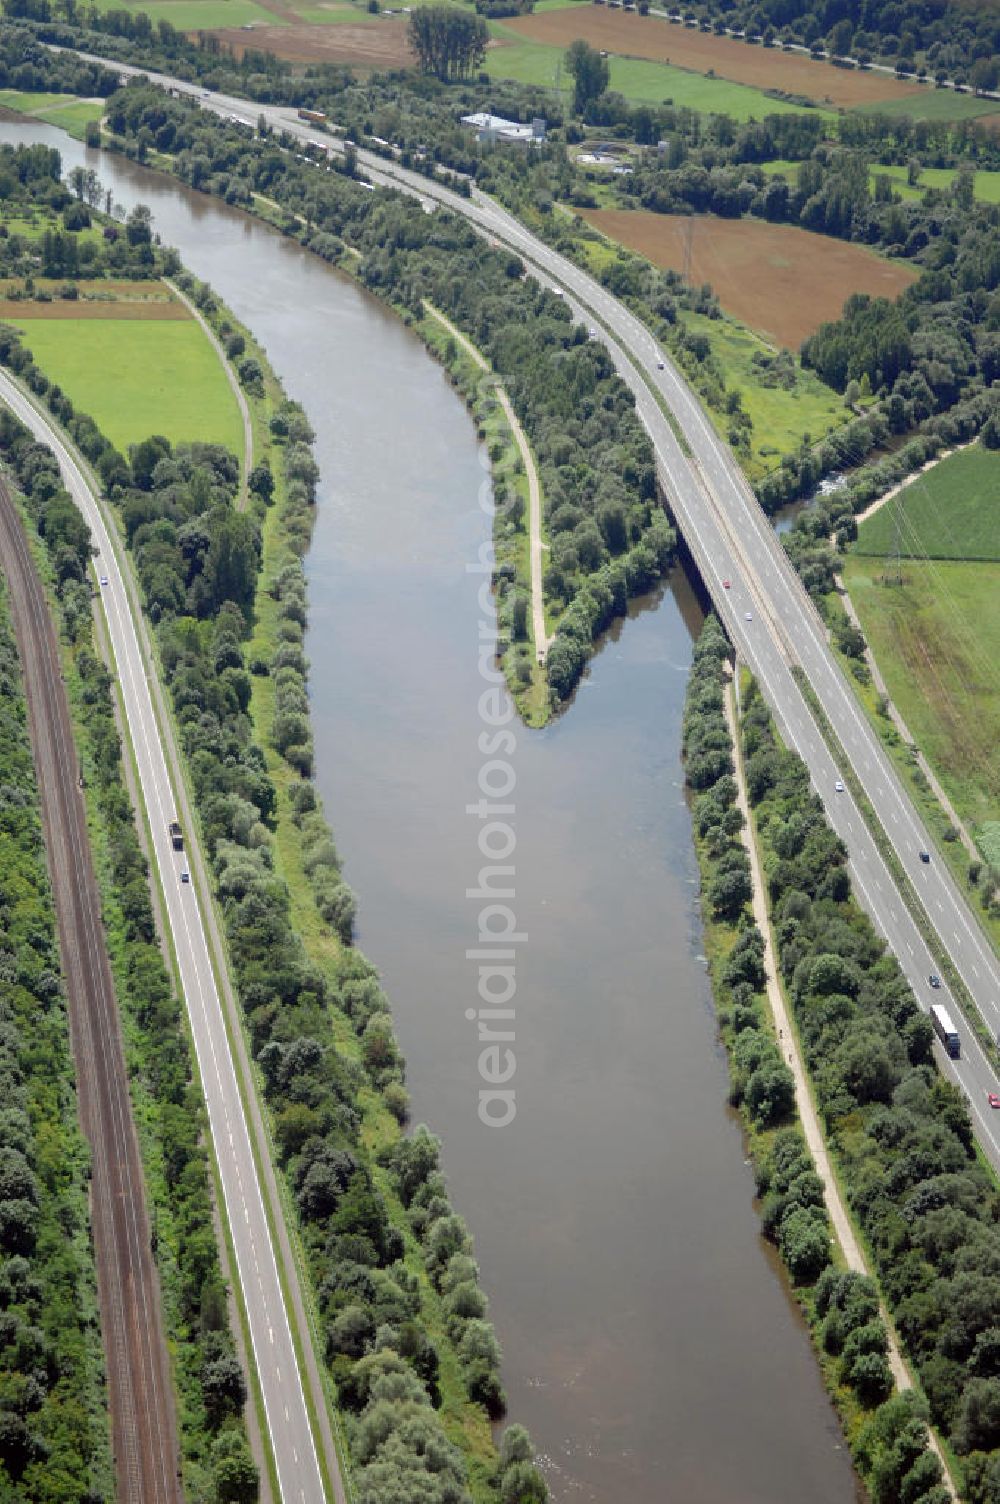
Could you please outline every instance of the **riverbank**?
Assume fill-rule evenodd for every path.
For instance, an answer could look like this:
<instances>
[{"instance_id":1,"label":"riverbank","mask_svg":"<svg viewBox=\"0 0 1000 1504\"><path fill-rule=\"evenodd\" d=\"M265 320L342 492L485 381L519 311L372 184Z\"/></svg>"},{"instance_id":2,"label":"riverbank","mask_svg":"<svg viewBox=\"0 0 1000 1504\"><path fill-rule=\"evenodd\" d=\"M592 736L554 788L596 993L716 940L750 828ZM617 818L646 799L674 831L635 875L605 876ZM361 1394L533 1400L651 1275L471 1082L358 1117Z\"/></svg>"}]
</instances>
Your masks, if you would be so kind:
<instances>
[{"instance_id":1,"label":"riverbank","mask_svg":"<svg viewBox=\"0 0 1000 1504\"><path fill-rule=\"evenodd\" d=\"M687 703L685 729L689 784L699 791L695 806L696 845L702 877L702 911L720 1030L729 1057L734 1102L739 1106L756 1175L765 1235L777 1244L811 1333L820 1368L861 1474L869 1480L885 1462L874 1454L871 1441L877 1415L888 1416L896 1394L913 1393L912 1380L875 1290L868 1263L828 1153L800 1043L796 1019L785 998L767 903L755 822L747 795L744 758L734 691L753 689L749 677L733 685L727 672L728 646L715 620L710 617L697 647ZM853 1357L851 1331L863 1329L867 1366L859 1372ZM831 1335L831 1312L840 1312L836 1342ZM957 1497L945 1471L945 1499ZM919 1414L924 1402L920 1398L903 1413ZM944 1456L932 1438L939 1474ZM937 1481L927 1467L928 1487Z\"/></svg>"}]
</instances>

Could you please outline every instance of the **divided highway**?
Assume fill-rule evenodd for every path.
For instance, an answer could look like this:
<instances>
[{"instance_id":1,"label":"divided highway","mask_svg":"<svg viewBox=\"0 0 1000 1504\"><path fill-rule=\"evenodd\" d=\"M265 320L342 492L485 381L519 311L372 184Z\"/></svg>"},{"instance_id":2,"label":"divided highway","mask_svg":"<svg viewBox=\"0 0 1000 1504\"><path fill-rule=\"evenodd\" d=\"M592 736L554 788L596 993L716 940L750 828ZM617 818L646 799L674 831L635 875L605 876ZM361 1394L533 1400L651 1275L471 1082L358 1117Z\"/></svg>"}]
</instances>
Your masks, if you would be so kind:
<instances>
[{"instance_id":1,"label":"divided highway","mask_svg":"<svg viewBox=\"0 0 1000 1504\"><path fill-rule=\"evenodd\" d=\"M829 646L825 629L729 448L718 435L693 392L646 326L591 276L531 234L514 216L473 187L469 199L374 153L358 149L358 165L372 182L415 195L429 210L438 204L466 217L479 233L518 252L531 270L566 297L580 318L595 328L635 396L637 409L653 441L663 490L732 642L756 675L788 743L803 757L836 831L846 844L857 894L898 959L922 1007L945 1001L959 1026L964 1051L960 1061L941 1058L944 1069L964 1087L982 1145L1000 1172L1000 1115L987 1107L987 1093L997 1087L995 1072L946 987L931 994L929 978L938 968L850 792L835 789L845 770L837 766L790 670L797 663L805 672L941 944L990 1030L1000 1035L1000 961L943 863L919 859L934 847L880 741L865 718ZM196 98L202 107L253 126L261 115L275 131L283 130L303 142L316 140L316 130L285 107L261 106L152 74L153 81ZM331 153L344 150L336 138L323 138Z\"/></svg>"},{"instance_id":2,"label":"divided highway","mask_svg":"<svg viewBox=\"0 0 1000 1504\"><path fill-rule=\"evenodd\" d=\"M180 880L189 867L187 854L173 850L167 826L175 816L174 796L117 550L86 478L60 436L6 375L0 372L0 398L57 457L65 486L89 525L98 556L96 560L104 611L150 830L151 843L196 1052L278 1481L283 1504L327 1504L322 1477L253 1152L195 884ZM335 1476L336 1499L343 1499L341 1480Z\"/></svg>"}]
</instances>

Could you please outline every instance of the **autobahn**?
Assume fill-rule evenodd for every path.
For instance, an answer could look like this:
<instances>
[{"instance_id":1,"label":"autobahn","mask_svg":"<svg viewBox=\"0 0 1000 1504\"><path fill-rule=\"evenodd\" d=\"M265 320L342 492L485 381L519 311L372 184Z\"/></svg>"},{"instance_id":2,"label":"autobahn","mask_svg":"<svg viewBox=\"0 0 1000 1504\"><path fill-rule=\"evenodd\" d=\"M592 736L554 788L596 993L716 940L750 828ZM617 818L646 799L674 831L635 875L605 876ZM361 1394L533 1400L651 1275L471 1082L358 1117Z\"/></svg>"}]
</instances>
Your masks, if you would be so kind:
<instances>
[{"instance_id":1,"label":"autobahn","mask_svg":"<svg viewBox=\"0 0 1000 1504\"><path fill-rule=\"evenodd\" d=\"M649 329L600 283L536 237L511 214L472 186L469 198L372 152L357 148L358 166L372 182L402 191L465 216L481 234L517 252L533 272L565 296L578 316L596 330L635 396L638 411L653 441L663 491L734 646L756 675L786 739L804 759L833 826L846 845L857 895L902 966L922 1008L943 1001L958 1024L964 1053L958 1062L941 1056L943 1068L965 1089L978 1135L996 1168L1000 1171L1000 1117L987 1107L987 1093L996 1087L996 1072L946 986L934 993L928 978L940 969L850 791L836 792L848 769L837 765L790 669L795 664L803 669L940 945L994 1038L1000 1034L1000 961L943 862L933 859L933 844L878 737L863 714L830 646L823 624L728 446L718 435L694 393ZM255 104L150 73L151 80L197 99L202 107L252 126L261 115L271 128L304 143L317 141L316 125L303 122L288 108ZM343 142L331 137L323 139L330 152L343 151Z\"/></svg>"},{"instance_id":2,"label":"autobahn","mask_svg":"<svg viewBox=\"0 0 1000 1504\"><path fill-rule=\"evenodd\" d=\"M57 457L65 486L91 529L104 612L148 823L152 857L159 875L163 903L195 1047L235 1259L281 1497L285 1504L326 1504L327 1499L254 1154L195 882L180 879L190 869L187 853L173 849L167 826L175 816L175 800L137 633L117 547L85 475L62 437L5 373L0 373L0 399ZM334 1470L334 1498L343 1501L342 1482Z\"/></svg>"},{"instance_id":3,"label":"autobahn","mask_svg":"<svg viewBox=\"0 0 1000 1504\"><path fill-rule=\"evenodd\" d=\"M997 1085L994 1069L946 986L932 993L928 978L940 969L849 790L836 791L847 770L835 761L791 671L798 664L804 671L938 940L994 1037L1000 1030L1000 962L943 863L934 860L932 843L877 736L864 717L828 643L825 629L727 445L719 438L691 389L646 326L592 277L536 237L499 205L472 187L469 198L377 154L357 148L358 166L372 182L414 195L428 208L443 207L465 216L479 233L517 252L536 275L563 294L581 319L595 328L635 396L638 411L654 445L661 484L675 518L735 648L756 675L787 743L804 759L833 826L847 848L855 892L900 963L922 1008L943 1000L959 1026L963 1057L956 1062L941 1055L942 1066L966 1091L977 1135L995 1167L1000 1171L1000 1113L992 1114L985 1097ZM317 125L300 121L289 107L260 105L145 69L113 64L122 76L143 76L217 114L253 126L259 118L303 144L317 141ZM344 142L331 136L322 140L329 153L343 152Z\"/></svg>"}]
</instances>

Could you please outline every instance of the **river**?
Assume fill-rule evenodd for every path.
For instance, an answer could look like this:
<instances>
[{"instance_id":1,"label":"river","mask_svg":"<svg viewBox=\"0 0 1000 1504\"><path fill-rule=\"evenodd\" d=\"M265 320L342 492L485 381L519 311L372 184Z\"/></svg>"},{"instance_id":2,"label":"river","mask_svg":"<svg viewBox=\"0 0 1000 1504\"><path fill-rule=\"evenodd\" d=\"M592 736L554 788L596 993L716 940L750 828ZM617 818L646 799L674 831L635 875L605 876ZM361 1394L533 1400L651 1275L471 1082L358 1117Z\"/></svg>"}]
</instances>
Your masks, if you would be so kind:
<instances>
[{"instance_id":1,"label":"river","mask_svg":"<svg viewBox=\"0 0 1000 1504\"><path fill-rule=\"evenodd\" d=\"M465 409L412 333L346 278L245 216L117 158L86 150L52 127L3 124L0 139L58 145L68 168L92 165L125 208L147 202L157 230L257 334L287 389L309 413L322 475L315 538L308 558L311 679L318 781L360 909L359 942L381 969L407 1062L415 1118L440 1133L453 1201L472 1226L503 1355L511 1416L530 1426L556 1500L628 1504L847 1504L860 1497L837 1420L824 1393L803 1325L760 1232L739 1125L726 1107L727 1081L701 949L696 870L680 761L681 715L699 607L680 573L609 635L568 714L541 733L518 732L503 774L513 840L510 908L525 939L516 946L516 1118L503 1129L480 1122L475 1009L477 929L486 900L465 896L479 884L480 796L483 674L476 635L491 624L475 560L489 533L482 455Z\"/></svg>"}]
</instances>

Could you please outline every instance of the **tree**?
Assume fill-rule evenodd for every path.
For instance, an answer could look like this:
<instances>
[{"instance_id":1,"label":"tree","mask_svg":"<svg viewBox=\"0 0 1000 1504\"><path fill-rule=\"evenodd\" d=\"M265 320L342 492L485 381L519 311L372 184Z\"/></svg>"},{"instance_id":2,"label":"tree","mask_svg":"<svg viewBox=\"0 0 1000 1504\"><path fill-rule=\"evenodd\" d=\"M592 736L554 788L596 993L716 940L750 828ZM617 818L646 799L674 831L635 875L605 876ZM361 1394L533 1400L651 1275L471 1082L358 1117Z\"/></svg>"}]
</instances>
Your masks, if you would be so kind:
<instances>
[{"instance_id":1,"label":"tree","mask_svg":"<svg viewBox=\"0 0 1000 1504\"><path fill-rule=\"evenodd\" d=\"M444 82L467 76L482 62L489 38L486 22L480 16L470 15L446 5L431 5L413 9L410 16L408 38L422 71L433 74Z\"/></svg>"},{"instance_id":2,"label":"tree","mask_svg":"<svg viewBox=\"0 0 1000 1504\"><path fill-rule=\"evenodd\" d=\"M969 83L976 94L991 92L997 88L998 78L1000 70L996 57L984 57L976 59L971 68L969 74Z\"/></svg>"},{"instance_id":3,"label":"tree","mask_svg":"<svg viewBox=\"0 0 1000 1504\"><path fill-rule=\"evenodd\" d=\"M850 51L853 34L853 27L851 21L847 19L843 19L834 25L828 35L827 44L829 52L836 57L847 57Z\"/></svg>"},{"instance_id":4,"label":"tree","mask_svg":"<svg viewBox=\"0 0 1000 1504\"><path fill-rule=\"evenodd\" d=\"M246 1389L242 1367L234 1354L226 1354L213 1359L205 1365L202 1378L206 1407L212 1423L218 1426L226 1415L239 1413L246 1398Z\"/></svg>"},{"instance_id":5,"label":"tree","mask_svg":"<svg viewBox=\"0 0 1000 1504\"><path fill-rule=\"evenodd\" d=\"M140 203L133 208L126 221L126 234L129 245L135 247L142 245L148 245L151 240L151 212L148 206Z\"/></svg>"},{"instance_id":6,"label":"tree","mask_svg":"<svg viewBox=\"0 0 1000 1504\"><path fill-rule=\"evenodd\" d=\"M237 1433L227 1432L218 1438L213 1447L213 1471L217 1497L221 1504L254 1504L258 1498L259 1484L257 1470L245 1441Z\"/></svg>"},{"instance_id":7,"label":"tree","mask_svg":"<svg viewBox=\"0 0 1000 1504\"><path fill-rule=\"evenodd\" d=\"M577 38L566 52L566 66L574 81L573 111L581 116L589 104L599 98L606 90L610 81L610 67L609 60L587 44L584 40Z\"/></svg>"}]
</instances>

